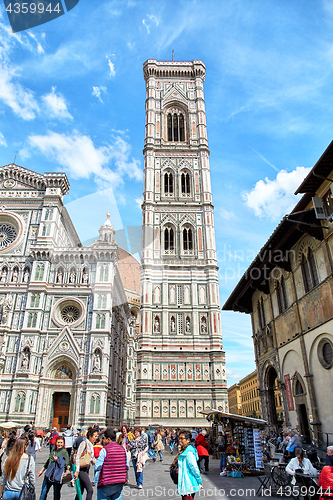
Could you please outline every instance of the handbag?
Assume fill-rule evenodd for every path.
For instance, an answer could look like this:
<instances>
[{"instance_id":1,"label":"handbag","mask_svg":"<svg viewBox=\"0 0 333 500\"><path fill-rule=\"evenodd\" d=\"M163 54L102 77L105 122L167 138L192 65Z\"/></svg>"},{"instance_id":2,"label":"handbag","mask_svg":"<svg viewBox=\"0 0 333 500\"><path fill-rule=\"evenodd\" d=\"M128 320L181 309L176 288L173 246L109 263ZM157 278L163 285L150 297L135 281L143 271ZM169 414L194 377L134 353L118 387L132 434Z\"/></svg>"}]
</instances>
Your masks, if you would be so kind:
<instances>
[{"instance_id":1,"label":"handbag","mask_svg":"<svg viewBox=\"0 0 333 500\"><path fill-rule=\"evenodd\" d=\"M72 476L72 472L68 470L69 471L65 471L62 476L61 483L61 484L65 484L71 481L73 477Z\"/></svg>"},{"instance_id":2,"label":"handbag","mask_svg":"<svg viewBox=\"0 0 333 500\"><path fill-rule=\"evenodd\" d=\"M178 485L178 476L179 472L178 465L178 461L176 464L171 466L170 469L170 476L174 484Z\"/></svg>"},{"instance_id":3,"label":"handbag","mask_svg":"<svg viewBox=\"0 0 333 500\"><path fill-rule=\"evenodd\" d=\"M84 452L81 454L80 459L80 469L82 468L86 468L90 465L91 459L91 453L87 451L88 446L86 443L86 448Z\"/></svg>"},{"instance_id":4,"label":"handbag","mask_svg":"<svg viewBox=\"0 0 333 500\"><path fill-rule=\"evenodd\" d=\"M29 468L30 462L31 457L29 455L29 458L26 472L24 477L23 486L20 492L19 499L20 500L36 500L35 486L33 485L31 481Z\"/></svg>"}]
</instances>

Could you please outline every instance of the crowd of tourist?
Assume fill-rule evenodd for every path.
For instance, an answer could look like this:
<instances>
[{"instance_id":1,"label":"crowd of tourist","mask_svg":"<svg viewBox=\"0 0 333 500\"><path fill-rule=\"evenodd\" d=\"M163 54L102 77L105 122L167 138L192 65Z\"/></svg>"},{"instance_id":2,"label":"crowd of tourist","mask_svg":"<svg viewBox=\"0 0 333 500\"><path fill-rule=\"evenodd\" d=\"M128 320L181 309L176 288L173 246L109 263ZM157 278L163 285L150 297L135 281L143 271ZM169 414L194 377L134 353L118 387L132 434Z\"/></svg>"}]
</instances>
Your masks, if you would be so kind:
<instances>
[{"instance_id":1,"label":"crowd of tourist","mask_svg":"<svg viewBox=\"0 0 333 500\"><path fill-rule=\"evenodd\" d=\"M49 456L37 475L38 479L44 476L39 500L46 500L49 490L53 487L53 500L60 500L62 485L68 482L75 488L76 494L75 500L81 500L86 491L86 500L92 500L94 488L97 485L97 500L121 500L123 486L128 484L128 471L131 462L135 475L137 489L143 489L143 471L146 461L155 462L158 458L162 463L164 449L167 444L171 454L176 454L171 467L176 478L177 489L183 500L192 500L202 486L201 473L207 473L209 469L209 459L207 431L203 429L184 431L177 429L165 430L159 427L153 431L147 428L136 427L131 431L127 425L123 425L119 431L109 428L101 432L98 426L86 428L79 433L70 426L60 434L56 427L45 432L38 431L30 424L21 429L5 432L0 439L0 456L2 476L2 500L22 500L21 492L26 480L33 486L36 478L35 468L36 456L43 446L49 447ZM94 466L94 479L90 481L89 470ZM204 470L199 467L204 459Z\"/></svg>"},{"instance_id":2,"label":"crowd of tourist","mask_svg":"<svg viewBox=\"0 0 333 500\"><path fill-rule=\"evenodd\" d=\"M86 500L92 500L94 489L97 485L97 500L121 500L124 485L128 484L128 473L131 462L135 475L137 489L143 489L144 469L146 461L163 461L163 452L167 444L174 459L170 467L171 478L177 486L177 491L183 500L192 500L202 487L201 474L206 474L209 470L209 433L204 429L192 429L192 431L176 429L165 430L161 428L153 429L135 427L131 429L125 424L117 431L108 427L101 432L98 426L90 427L79 432L69 426L61 433L55 428L43 433L37 431L30 424L21 429L4 433L0 440L0 457L2 477L1 494L3 500L27 500L21 494L27 481L33 487L36 476L35 468L36 456L41 450L42 446L49 447L49 456L36 477L43 479L39 500L46 500L49 490L53 488L53 500L60 500L62 485L68 482L75 488L75 500L82 500L86 493ZM267 442L275 438L288 459L286 471L292 477L291 484L310 484L311 477L319 476L317 483L333 490L333 446L328 446L325 466L320 473L304 454L300 437L294 432L285 431L279 436L268 435ZM222 468L225 452L225 443L219 443L219 449ZM92 482L89 473L92 466L94 474ZM303 483L298 483L301 472Z\"/></svg>"}]
</instances>

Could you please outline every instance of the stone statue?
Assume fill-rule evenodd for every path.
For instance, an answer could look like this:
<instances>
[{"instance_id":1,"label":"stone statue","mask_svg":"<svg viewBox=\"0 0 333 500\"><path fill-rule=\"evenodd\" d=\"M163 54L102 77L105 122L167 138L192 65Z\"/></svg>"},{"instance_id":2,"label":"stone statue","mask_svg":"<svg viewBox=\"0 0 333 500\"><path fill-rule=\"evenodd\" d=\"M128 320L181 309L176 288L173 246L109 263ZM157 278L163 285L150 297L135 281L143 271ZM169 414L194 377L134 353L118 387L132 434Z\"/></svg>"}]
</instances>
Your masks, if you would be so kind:
<instances>
[{"instance_id":1,"label":"stone statue","mask_svg":"<svg viewBox=\"0 0 333 500\"><path fill-rule=\"evenodd\" d=\"M186 319L186 327L185 325L186 332L190 332L191 330L191 326L190 319L188 316Z\"/></svg>"},{"instance_id":2,"label":"stone statue","mask_svg":"<svg viewBox=\"0 0 333 500\"><path fill-rule=\"evenodd\" d=\"M63 281L63 274L60 270L57 274L56 284L57 283L62 283Z\"/></svg>"},{"instance_id":3,"label":"stone statue","mask_svg":"<svg viewBox=\"0 0 333 500\"><path fill-rule=\"evenodd\" d=\"M69 283L73 283L72 284L76 283L76 274L73 272L72 271L69 275Z\"/></svg>"},{"instance_id":4,"label":"stone statue","mask_svg":"<svg viewBox=\"0 0 333 500\"><path fill-rule=\"evenodd\" d=\"M24 283L28 283L29 282L29 278L30 276L28 271L26 270L24 273L23 277L23 281Z\"/></svg>"},{"instance_id":5,"label":"stone statue","mask_svg":"<svg viewBox=\"0 0 333 500\"><path fill-rule=\"evenodd\" d=\"M83 275L82 280L83 284L88 284L88 273L84 272L86 273L83 273Z\"/></svg>"},{"instance_id":6,"label":"stone statue","mask_svg":"<svg viewBox=\"0 0 333 500\"><path fill-rule=\"evenodd\" d=\"M201 331L202 333L206 333L207 329L207 327L205 319L202 319L201 326Z\"/></svg>"},{"instance_id":7,"label":"stone statue","mask_svg":"<svg viewBox=\"0 0 333 500\"><path fill-rule=\"evenodd\" d=\"M18 272L16 268L15 268L12 275L12 282L17 283L18 281Z\"/></svg>"},{"instance_id":8,"label":"stone statue","mask_svg":"<svg viewBox=\"0 0 333 500\"><path fill-rule=\"evenodd\" d=\"M156 315L154 322L154 331L155 333L159 333L160 331L160 322L158 317Z\"/></svg>"},{"instance_id":9,"label":"stone statue","mask_svg":"<svg viewBox=\"0 0 333 500\"><path fill-rule=\"evenodd\" d=\"M1 323L2 325L6 325L7 323L9 312L11 311L13 302L13 299L10 293L6 297L2 297L0 301L0 311L2 312Z\"/></svg>"},{"instance_id":10,"label":"stone statue","mask_svg":"<svg viewBox=\"0 0 333 500\"><path fill-rule=\"evenodd\" d=\"M3 268L1 275L1 282L6 282L7 280L7 275L8 273L6 268Z\"/></svg>"},{"instance_id":11,"label":"stone statue","mask_svg":"<svg viewBox=\"0 0 333 500\"><path fill-rule=\"evenodd\" d=\"M94 353L93 362L93 372L100 372L101 370L101 362L99 354L96 352Z\"/></svg>"},{"instance_id":12,"label":"stone statue","mask_svg":"<svg viewBox=\"0 0 333 500\"><path fill-rule=\"evenodd\" d=\"M29 360L28 356L25 354L24 353L22 358L21 365L21 369L22 371L26 371L28 370Z\"/></svg>"},{"instance_id":13,"label":"stone statue","mask_svg":"<svg viewBox=\"0 0 333 500\"><path fill-rule=\"evenodd\" d=\"M173 316L171 319L171 332L175 332L175 319Z\"/></svg>"}]
</instances>

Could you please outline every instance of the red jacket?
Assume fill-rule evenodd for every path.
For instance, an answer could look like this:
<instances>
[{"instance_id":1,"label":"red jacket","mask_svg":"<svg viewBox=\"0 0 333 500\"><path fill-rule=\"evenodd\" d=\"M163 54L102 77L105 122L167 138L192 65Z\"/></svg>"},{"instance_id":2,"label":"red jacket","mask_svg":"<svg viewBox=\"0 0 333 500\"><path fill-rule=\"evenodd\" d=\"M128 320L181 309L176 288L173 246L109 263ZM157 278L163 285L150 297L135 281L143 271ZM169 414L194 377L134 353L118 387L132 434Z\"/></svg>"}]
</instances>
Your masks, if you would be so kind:
<instances>
[{"instance_id":1,"label":"red jacket","mask_svg":"<svg viewBox=\"0 0 333 500\"><path fill-rule=\"evenodd\" d=\"M199 456L209 456L208 447L208 443L205 438L200 432L197 437L195 442L197 451Z\"/></svg>"},{"instance_id":2,"label":"red jacket","mask_svg":"<svg viewBox=\"0 0 333 500\"><path fill-rule=\"evenodd\" d=\"M54 445L56 441L56 438L60 435L58 434L60 433L56 432L52 434L50 440L50 444Z\"/></svg>"},{"instance_id":3,"label":"red jacket","mask_svg":"<svg viewBox=\"0 0 333 500\"><path fill-rule=\"evenodd\" d=\"M331 498L333 498L333 466L324 466L319 476L318 485L319 483L319 488L321 488L322 493L320 496L320 500L325 500Z\"/></svg>"}]
</instances>

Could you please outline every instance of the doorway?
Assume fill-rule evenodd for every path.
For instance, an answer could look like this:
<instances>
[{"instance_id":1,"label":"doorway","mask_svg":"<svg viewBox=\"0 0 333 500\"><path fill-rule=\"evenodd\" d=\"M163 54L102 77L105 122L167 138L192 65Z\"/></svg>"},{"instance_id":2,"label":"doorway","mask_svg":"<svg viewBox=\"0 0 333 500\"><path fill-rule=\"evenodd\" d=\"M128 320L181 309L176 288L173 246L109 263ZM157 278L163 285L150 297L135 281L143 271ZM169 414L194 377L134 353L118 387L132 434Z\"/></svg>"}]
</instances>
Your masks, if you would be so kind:
<instances>
[{"instance_id":1,"label":"doorway","mask_svg":"<svg viewBox=\"0 0 333 500\"><path fill-rule=\"evenodd\" d=\"M303 437L304 441L308 442L310 441L311 443L310 435L310 431L307 413L306 405L304 404L299 404L297 408L298 412L299 424L300 430Z\"/></svg>"},{"instance_id":2,"label":"doorway","mask_svg":"<svg viewBox=\"0 0 333 500\"><path fill-rule=\"evenodd\" d=\"M53 395L53 414L52 427L56 427L60 431L68 426L69 420L69 416L71 395L67 392L55 392Z\"/></svg>"}]
</instances>

